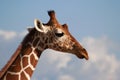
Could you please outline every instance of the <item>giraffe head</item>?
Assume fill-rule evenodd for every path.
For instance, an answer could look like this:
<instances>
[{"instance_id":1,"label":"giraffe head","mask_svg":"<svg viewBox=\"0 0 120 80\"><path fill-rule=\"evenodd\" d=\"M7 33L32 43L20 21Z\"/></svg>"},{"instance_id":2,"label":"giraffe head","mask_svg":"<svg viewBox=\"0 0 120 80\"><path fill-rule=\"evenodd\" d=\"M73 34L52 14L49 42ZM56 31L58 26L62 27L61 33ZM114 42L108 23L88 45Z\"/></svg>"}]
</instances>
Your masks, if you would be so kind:
<instances>
[{"instance_id":1,"label":"giraffe head","mask_svg":"<svg viewBox=\"0 0 120 80\"><path fill-rule=\"evenodd\" d=\"M70 53L75 54L78 58L83 59L84 57L87 61L89 59L88 54L85 48L82 47L79 43L70 33L68 29L68 28L67 24L62 24L64 25L59 24L59 23L56 18L55 16L55 12L53 11L48 11L48 15L50 16L50 21L49 19L48 23L45 24L40 21L37 19L34 20L34 23L36 31L40 34L42 34L39 36L46 36L42 38L45 38L41 40L43 40L43 41L46 45L45 49L47 48L52 49L58 51Z\"/></svg>"}]
</instances>

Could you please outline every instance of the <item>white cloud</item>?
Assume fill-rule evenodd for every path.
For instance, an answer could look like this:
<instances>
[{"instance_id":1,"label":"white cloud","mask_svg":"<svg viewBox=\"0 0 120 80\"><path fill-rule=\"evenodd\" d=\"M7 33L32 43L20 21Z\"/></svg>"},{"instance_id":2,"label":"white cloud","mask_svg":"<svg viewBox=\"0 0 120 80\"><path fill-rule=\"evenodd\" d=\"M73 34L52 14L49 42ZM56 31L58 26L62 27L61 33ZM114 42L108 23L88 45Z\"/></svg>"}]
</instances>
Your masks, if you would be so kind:
<instances>
[{"instance_id":1,"label":"white cloud","mask_svg":"<svg viewBox=\"0 0 120 80\"><path fill-rule=\"evenodd\" d=\"M17 36L16 32L12 31L10 31L0 30L0 36L4 38L5 40L9 40L12 39Z\"/></svg>"},{"instance_id":2,"label":"white cloud","mask_svg":"<svg viewBox=\"0 0 120 80\"><path fill-rule=\"evenodd\" d=\"M71 60L71 59L70 55L66 54L65 53L52 50L49 50L47 57L48 57L49 61L48 62L52 64L52 63L56 63L56 68L60 69L59 70L63 68L65 68L69 65L68 64Z\"/></svg>"},{"instance_id":3,"label":"white cloud","mask_svg":"<svg viewBox=\"0 0 120 80\"><path fill-rule=\"evenodd\" d=\"M68 75L61 75L63 76L59 76L58 79L59 80L76 80L74 78Z\"/></svg>"},{"instance_id":4,"label":"white cloud","mask_svg":"<svg viewBox=\"0 0 120 80\"><path fill-rule=\"evenodd\" d=\"M0 35L1 39L9 41L7 40L11 40L17 38L15 37L19 38L24 37L27 33L27 29L26 31L18 32L20 33L13 31L1 30L0 31Z\"/></svg>"},{"instance_id":5,"label":"white cloud","mask_svg":"<svg viewBox=\"0 0 120 80\"><path fill-rule=\"evenodd\" d=\"M119 69L120 65L120 61L117 59L115 54L110 52L110 48L111 49L109 45L110 41L107 37L102 37L97 39L90 37L86 38L85 39L84 37L83 42L86 46L88 50L90 58L90 60L89 61L84 63L82 66L82 71L87 74L87 73L91 73L95 71L95 74L93 75L91 75L91 79L102 80L100 79L105 80L118 80L118 77L120 77L116 75L118 74L117 72Z\"/></svg>"},{"instance_id":6,"label":"white cloud","mask_svg":"<svg viewBox=\"0 0 120 80\"><path fill-rule=\"evenodd\" d=\"M19 33L17 34L21 37L24 37L28 32L29 31L25 30Z\"/></svg>"}]
</instances>

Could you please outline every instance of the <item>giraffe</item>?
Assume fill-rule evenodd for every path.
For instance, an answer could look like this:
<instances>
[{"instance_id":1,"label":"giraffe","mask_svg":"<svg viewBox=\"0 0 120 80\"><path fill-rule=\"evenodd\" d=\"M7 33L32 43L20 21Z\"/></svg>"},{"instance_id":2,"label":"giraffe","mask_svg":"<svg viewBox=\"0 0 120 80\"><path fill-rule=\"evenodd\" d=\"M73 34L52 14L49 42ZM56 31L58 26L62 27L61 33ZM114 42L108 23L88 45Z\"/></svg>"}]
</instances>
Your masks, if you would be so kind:
<instances>
[{"instance_id":1,"label":"giraffe","mask_svg":"<svg viewBox=\"0 0 120 80\"><path fill-rule=\"evenodd\" d=\"M75 55L79 58L81 59L85 58L87 61L89 58L88 54L86 50L86 49L82 47L80 43L71 35L68 29L67 23L62 25L57 21L55 14L56 13L52 10L47 12L50 18L48 22L46 23L42 23L40 20L36 19L34 21L34 27L28 29L29 32L25 37L14 54L13 55L10 60L0 72L0 80L30 80L31 77L34 71L37 64L38 60L40 57L43 51L47 49L52 49L58 51L64 52L71 53Z\"/></svg>"}]
</instances>

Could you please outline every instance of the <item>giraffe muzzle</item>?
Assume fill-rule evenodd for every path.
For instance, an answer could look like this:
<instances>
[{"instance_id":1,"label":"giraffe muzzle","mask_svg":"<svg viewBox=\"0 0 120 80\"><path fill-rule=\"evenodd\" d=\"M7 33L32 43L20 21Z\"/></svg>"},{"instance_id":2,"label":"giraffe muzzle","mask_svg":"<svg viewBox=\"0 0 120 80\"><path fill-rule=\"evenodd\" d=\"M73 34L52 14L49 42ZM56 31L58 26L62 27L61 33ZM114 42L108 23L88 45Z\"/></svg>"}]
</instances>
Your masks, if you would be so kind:
<instances>
[{"instance_id":1,"label":"giraffe muzzle","mask_svg":"<svg viewBox=\"0 0 120 80\"><path fill-rule=\"evenodd\" d=\"M87 61L89 58L88 54L84 53L83 53L81 57L81 58L85 58Z\"/></svg>"},{"instance_id":2,"label":"giraffe muzzle","mask_svg":"<svg viewBox=\"0 0 120 80\"><path fill-rule=\"evenodd\" d=\"M81 59L84 59L84 57L87 61L89 58L88 54L86 50L87 49L82 48L82 50L78 51L76 56Z\"/></svg>"},{"instance_id":3,"label":"giraffe muzzle","mask_svg":"<svg viewBox=\"0 0 120 80\"><path fill-rule=\"evenodd\" d=\"M83 59L85 58L87 61L89 58L88 54L84 53L82 54L77 55L78 58Z\"/></svg>"}]
</instances>

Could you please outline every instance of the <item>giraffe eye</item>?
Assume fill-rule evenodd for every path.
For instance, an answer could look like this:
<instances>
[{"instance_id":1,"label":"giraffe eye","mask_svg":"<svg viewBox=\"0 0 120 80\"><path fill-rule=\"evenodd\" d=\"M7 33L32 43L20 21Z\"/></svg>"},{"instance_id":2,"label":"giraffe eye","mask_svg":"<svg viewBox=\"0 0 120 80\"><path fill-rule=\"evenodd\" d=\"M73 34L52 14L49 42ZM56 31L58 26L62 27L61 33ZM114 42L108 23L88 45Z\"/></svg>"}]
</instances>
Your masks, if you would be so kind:
<instances>
[{"instance_id":1,"label":"giraffe eye","mask_svg":"<svg viewBox=\"0 0 120 80\"><path fill-rule=\"evenodd\" d=\"M62 33L56 33L54 34L58 37L62 37L64 35L63 31Z\"/></svg>"}]
</instances>

